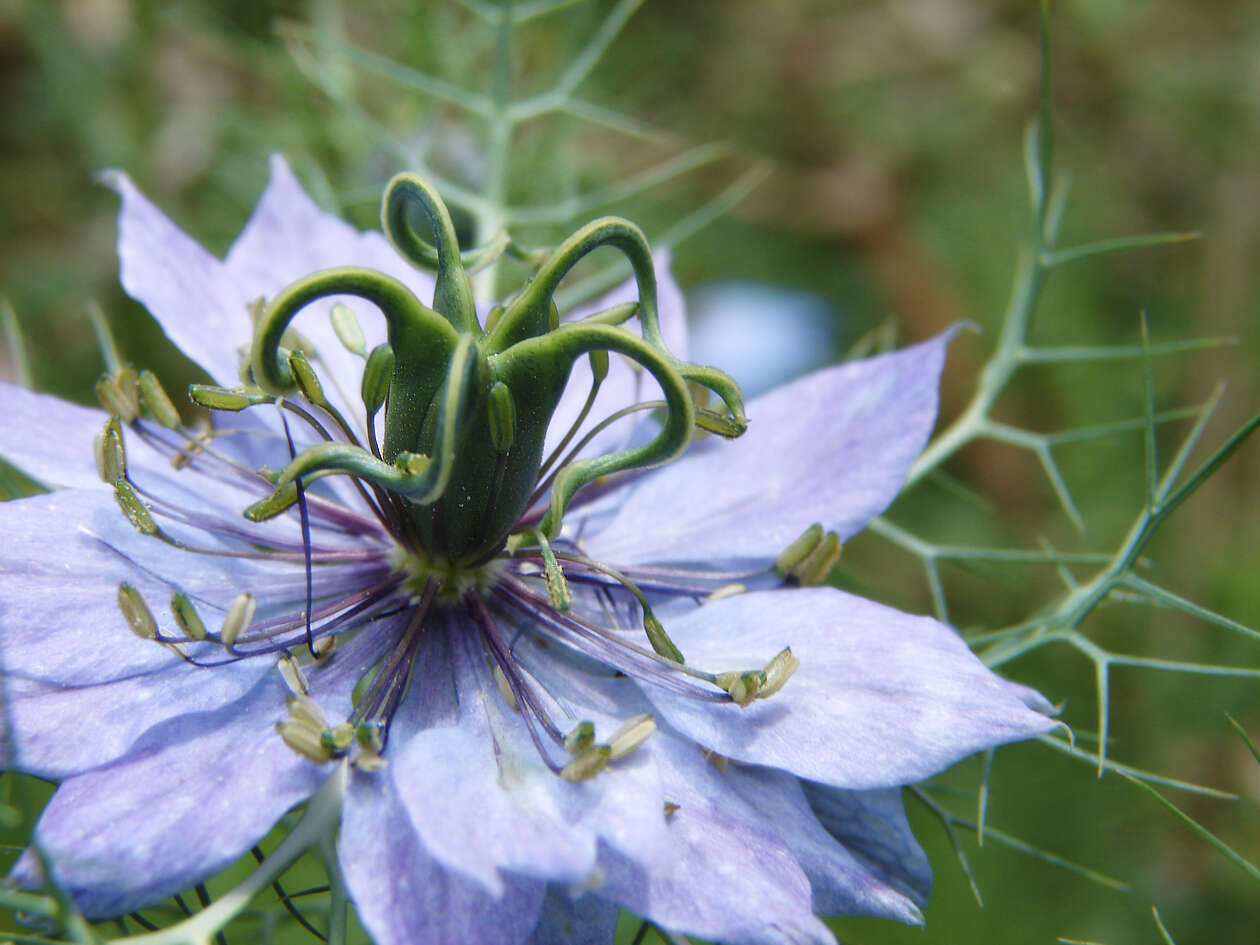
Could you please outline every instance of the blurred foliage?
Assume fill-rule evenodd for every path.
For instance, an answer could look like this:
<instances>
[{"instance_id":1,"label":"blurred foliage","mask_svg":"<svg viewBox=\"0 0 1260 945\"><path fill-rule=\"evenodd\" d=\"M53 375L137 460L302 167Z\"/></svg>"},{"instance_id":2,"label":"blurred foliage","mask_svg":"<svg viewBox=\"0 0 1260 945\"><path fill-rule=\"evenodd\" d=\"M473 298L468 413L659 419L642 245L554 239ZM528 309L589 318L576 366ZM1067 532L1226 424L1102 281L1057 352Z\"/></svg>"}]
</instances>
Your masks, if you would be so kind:
<instances>
[{"instance_id":1,"label":"blurred foliage","mask_svg":"<svg viewBox=\"0 0 1260 945\"><path fill-rule=\"evenodd\" d=\"M946 417L964 401L991 345L1028 217L1019 142L1038 95L1036 6L1019 0L732 0L702 5L646 0L582 89L587 99L635 115L646 126L631 137L555 115L524 133L512 197L552 200L608 184L707 141L729 142L729 156L616 209L656 232L711 198L758 158L770 158L775 171L749 200L678 247L675 269L684 287L722 279L753 279L818 293L838 321L844 348L891 322L903 341L924 339L965 318L988 330L953 344L944 395ZM467 186L483 172L484 143L444 106L311 39L322 34L480 90L492 82L492 34L459 4L360 0L0 0L0 290L11 299L27 342L35 387L85 401L100 364L84 309L90 299L105 306L126 353L138 363L161 364L173 388L196 368L176 361L146 314L117 288L113 250L115 197L92 180L102 167L122 167L180 224L218 253L227 249L265 183L267 153L284 151L317 198L372 226L379 187L413 153ZM1143 310L1155 341L1235 335L1238 345L1155 361L1156 398L1160 409L1205 401L1219 377L1231 384L1206 442L1219 442L1260 404L1257 378L1260 234L1260 6L1227 2L1064 0L1053 7L1057 166L1074 174L1064 244L1123 234L1199 229L1202 241L1086 261L1055 275L1042 306L1034 340L1051 344L1137 343ZM1048 943L1060 936L1124 945L1160 941L1151 903L1178 942L1255 940L1257 889L1254 882L1133 786L1031 745L997 753L988 820L1032 844L1130 883L1124 894L992 843L970 858L986 907L978 907L935 821L913 812L939 875L925 932L850 919L836 924L846 941L869 943ZM1236 802L1181 795L1183 809L1254 863L1260 860L1260 769L1223 715L1260 734L1260 702L1253 682L1120 672L1113 681L1111 757L1242 795ZM1166 587L1246 624L1260 624L1252 444L1205 488L1146 552ZM951 461L950 475L982 500L958 500L952 482L921 491L894 511L921 534L962 542L1028 547L1041 535L1060 548L1080 544L1032 456L981 442ZM1142 364L1046 366L1021 372L998 417L1047 432L1142 413ZM1057 454L1098 549L1113 547L1143 495L1142 442L1138 433L1062 448ZM1255 664L1255 649L1173 612L1120 605L1093 616L1107 645L1208 663ZM1050 568L947 570L952 615L961 628L992 628L1030 613L1059 580ZM528 25L517 58L520 89L544 88L612 4L590 0ZM865 593L922 612L932 606L916 562L870 534L846 548L844 580ZM1082 733L1096 725L1089 667L1065 650L1006 668L1067 705L1065 717ZM361 112L329 103L329 90L354 101Z\"/></svg>"}]
</instances>

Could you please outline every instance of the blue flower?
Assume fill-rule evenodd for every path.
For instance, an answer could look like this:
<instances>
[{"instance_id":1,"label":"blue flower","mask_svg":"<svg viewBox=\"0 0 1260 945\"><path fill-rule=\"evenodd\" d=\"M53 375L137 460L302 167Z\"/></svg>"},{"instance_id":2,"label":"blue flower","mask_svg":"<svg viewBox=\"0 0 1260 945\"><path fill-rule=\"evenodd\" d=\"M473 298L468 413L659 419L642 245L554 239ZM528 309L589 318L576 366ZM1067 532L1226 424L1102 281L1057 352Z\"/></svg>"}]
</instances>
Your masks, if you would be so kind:
<instances>
[{"instance_id":1,"label":"blue flower","mask_svg":"<svg viewBox=\"0 0 1260 945\"><path fill-rule=\"evenodd\" d=\"M342 807L336 858L363 923L379 944L581 942L610 939L621 907L680 932L733 943L833 942L817 914L854 913L920 923L931 873L906 821L898 791L979 750L1047 731L1043 700L987 671L950 628L818 584L839 545L889 504L932 428L946 339L812 374L749 403L744 436L698 438L678 462L598 478L560 516L544 482L506 538L490 532L476 565L440 571L433 547L454 548L459 517L420 519L376 480L435 481L429 466L402 454L359 479L326 475L332 463L371 465L347 448L334 416L360 417L359 382L385 332L374 307L348 298L309 306L284 344L304 352L322 386L285 399L237 386L259 360L250 343L252 305L321 269L351 265L384 273L427 300L435 287L375 232L361 233L316 208L278 157L268 191L224 262L206 253L119 175L122 284L222 389L200 388L200 403L244 409L201 429L175 423L151 377L124 373L102 381L109 414L17 388L0 387L0 454L54 491L0 506L0 646L13 768L61 782L35 830L53 872L88 917L116 916L151 904L218 872L255 846L284 813L331 783ZM593 421L662 397L649 370L583 356L556 406L539 455L579 445L572 462L640 446L653 435L645 410L607 427ZM685 347L680 294L660 264L660 335L679 358ZM30 887L42 878L29 852L9 878ZM284 467L321 456L301 493ZM600 302L600 310L636 299L633 283ZM500 411L510 418L532 409L518 398ZM503 448L491 407L490 439Z\"/></svg>"}]
</instances>

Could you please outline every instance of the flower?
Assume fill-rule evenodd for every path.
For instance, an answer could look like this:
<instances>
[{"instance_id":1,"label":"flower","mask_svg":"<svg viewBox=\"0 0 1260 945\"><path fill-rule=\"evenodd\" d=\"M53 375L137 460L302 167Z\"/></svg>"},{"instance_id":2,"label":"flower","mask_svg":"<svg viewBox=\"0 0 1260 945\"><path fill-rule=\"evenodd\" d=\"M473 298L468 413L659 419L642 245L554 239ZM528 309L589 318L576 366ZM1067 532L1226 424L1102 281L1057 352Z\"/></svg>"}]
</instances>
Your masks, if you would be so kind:
<instances>
[{"instance_id":1,"label":"flower","mask_svg":"<svg viewBox=\"0 0 1260 945\"><path fill-rule=\"evenodd\" d=\"M252 848L287 810L319 793L341 806L336 859L364 925L379 943L584 942L610 938L621 906L671 929L732 943L833 941L816 914L857 913L920 922L931 874L904 816L898 791L973 752L1048 730L1041 697L991 674L949 627L819 585L843 541L889 504L932 428L946 339L816 373L749 403L743 437L703 436L670 464L697 426L729 436L744 426L738 391L720 373L684 362L680 295L662 269L659 327L651 320L652 266L624 225L609 239L637 261L638 281L603 300L596 317L549 332L551 261L511 306L482 316L513 335L507 385L487 380L467 283L444 238L441 203L412 177L387 194L385 224L403 254L432 254L392 212L418 200L433 221L441 263L437 287L375 232L361 233L316 208L279 157L257 210L224 262L204 252L119 175L121 282L222 388L193 387L199 404L236 411L200 430L183 425L152 376L123 370L100 383L106 413L9 386L1 389L0 454L54 491L0 505L0 643L10 767L61 782L35 830L44 861L89 918L123 915L206 879ZM391 318L388 348L374 306L341 296L284 330L298 308L335 290L373 298ZM664 419L597 426L592 421L664 395ZM26 887L41 883L40 860L28 850L9 878ZM540 458L574 443L557 476L537 489ZM580 256L610 232L605 220L564 245ZM719 410L695 407L680 378L719 394ZM434 301L452 332L417 310L406 293ZM348 442L365 408L370 449ZM638 312L644 337L612 326ZM149 604L170 598L171 617L158 619ZM376 442L386 387L385 448ZM406 381L430 392L418 406Z\"/></svg>"}]
</instances>

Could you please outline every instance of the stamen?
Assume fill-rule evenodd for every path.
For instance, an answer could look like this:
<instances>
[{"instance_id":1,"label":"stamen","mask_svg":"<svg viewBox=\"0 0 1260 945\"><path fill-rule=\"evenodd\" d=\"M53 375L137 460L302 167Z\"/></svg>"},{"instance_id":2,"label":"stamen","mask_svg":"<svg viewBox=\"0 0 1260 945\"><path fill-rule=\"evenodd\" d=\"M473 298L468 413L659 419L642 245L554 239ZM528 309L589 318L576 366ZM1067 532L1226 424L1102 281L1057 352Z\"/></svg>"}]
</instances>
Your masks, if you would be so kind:
<instances>
[{"instance_id":1,"label":"stamen","mask_svg":"<svg viewBox=\"0 0 1260 945\"><path fill-rule=\"evenodd\" d=\"M246 629L252 621L258 603L252 594L243 592L234 599L226 614L220 631L219 638L223 646L231 650L242 631Z\"/></svg>"},{"instance_id":2,"label":"stamen","mask_svg":"<svg viewBox=\"0 0 1260 945\"><path fill-rule=\"evenodd\" d=\"M824 583L830 571L840 556L842 548L838 536L833 532L824 532L822 525L815 523L808 528L777 557L773 568L774 572L784 579L801 586L818 586Z\"/></svg>"},{"instance_id":3,"label":"stamen","mask_svg":"<svg viewBox=\"0 0 1260 945\"><path fill-rule=\"evenodd\" d=\"M107 412L118 417L125 423L129 424L135 421L139 414L138 396L135 391L134 371L127 366L114 375L104 374L99 378L95 386L95 392L99 401Z\"/></svg>"},{"instance_id":4,"label":"stamen","mask_svg":"<svg viewBox=\"0 0 1260 945\"><path fill-rule=\"evenodd\" d=\"M126 475L127 466L125 448L119 419L112 415L107 421L103 430L94 440L94 444L98 473L103 482L112 485Z\"/></svg>"},{"instance_id":5,"label":"stamen","mask_svg":"<svg viewBox=\"0 0 1260 945\"><path fill-rule=\"evenodd\" d=\"M156 376L147 369L140 372L138 378L138 392L140 404L145 407L158 423L170 429L178 429L181 425L181 420L178 412Z\"/></svg>"},{"instance_id":6,"label":"stamen","mask_svg":"<svg viewBox=\"0 0 1260 945\"><path fill-rule=\"evenodd\" d=\"M330 311L330 320L334 331L344 347L352 353L364 358L368 357L365 335L353 310L343 302L335 302Z\"/></svg>"},{"instance_id":7,"label":"stamen","mask_svg":"<svg viewBox=\"0 0 1260 945\"><path fill-rule=\"evenodd\" d=\"M545 585L553 606L559 611L566 611L571 607L572 598L562 570L547 538L542 532L538 531L534 536L538 542L544 564Z\"/></svg>"},{"instance_id":8,"label":"stamen","mask_svg":"<svg viewBox=\"0 0 1260 945\"><path fill-rule=\"evenodd\" d=\"M170 608L176 624L188 639L199 641L206 639L207 631L204 623L187 594L182 591L178 591L171 597Z\"/></svg>"},{"instance_id":9,"label":"stamen","mask_svg":"<svg viewBox=\"0 0 1260 945\"><path fill-rule=\"evenodd\" d=\"M132 484L126 478L120 478L114 483L115 497L126 518L133 527L142 534L149 537L158 537L161 532L149 509L140 498Z\"/></svg>"},{"instance_id":10,"label":"stamen","mask_svg":"<svg viewBox=\"0 0 1260 945\"><path fill-rule=\"evenodd\" d=\"M588 746L562 767L559 773L561 778L570 782L576 782L590 779L594 777L605 768L611 759L611 750L608 745L598 744L593 744Z\"/></svg>"},{"instance_id":11,"label":"stamen","mask_svg":"<svg viewBox=\"0 0 1260 945\"><path fill-rule=\"evenodd\" d=\"M630 754L640 746L655 732L657 727L654 718L648 714L639 714L625 721L613 734L608 741L610 752L609 761L615 761Z\"/></svg>"},{"instance_id":12,"label":"stamen","mask_svg":"<svg viewBox=\"0 0 1260 945\"><path fill-rule=\"evenodd\" d=\"M121 583L118 590L118 605L132 632L142 639L155 640L159 637L156 621L139 591L130 583Z\"/></svg>"}]
</instances>

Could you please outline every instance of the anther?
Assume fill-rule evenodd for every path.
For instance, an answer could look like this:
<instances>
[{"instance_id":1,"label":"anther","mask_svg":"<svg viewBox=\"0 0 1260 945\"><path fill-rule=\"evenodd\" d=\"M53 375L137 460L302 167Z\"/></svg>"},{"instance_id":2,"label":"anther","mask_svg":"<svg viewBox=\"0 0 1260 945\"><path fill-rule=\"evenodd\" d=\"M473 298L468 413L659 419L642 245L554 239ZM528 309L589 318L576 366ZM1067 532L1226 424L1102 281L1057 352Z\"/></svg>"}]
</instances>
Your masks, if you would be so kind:
<instances>
[{"instance_id":1,"label":"anther","mask_svg":"<svg viewBox=\"0 0 1260 945\"><path fill-rule=\"evenodd\" d=\"M274 398L256 389L243 388L229 389L207 385L193 384L188 387L188 397L194 404L209 409L236 412L265 403L271 402Z\"/></svg>"},{"instance_id":2,"label":"anther","mask_svg":"<svg viewBox=\"0 0 1260 945\"><path fill-rule=\"evenodd\" d=\"M610 750L609 761L615 761L631 753L641 745L655 732L657 727L653 717L648 714L640 714L629 719L620 726L607 741Z\"/></svg>"},{"instance_id":3,"label":"anther","mask_svg":"<svg viewBox=\"0 0 1260 945\"><path fill-rule=\"evenodd\" d=\"M509 388L502 381L496 381L489 391L488 416L490 437L495 449L501 453L506 453L511 447L515 437L517 419L514 399Z\"/></svg>"},{"instance_id":4,"label":"anther","mask_svg":"<svg viewBox=\"0 0 1260 945\"><path fill-rule=\"evenodd\" d=\"M247 592L240 594L234 599L225 616L220 632L220 641L226 647L231 648L235 643L241 632L247 628L253 619L257 604L255 597Z\"/></svg>"},{"instance_id":5,"label":"anther","mask_svg":"<svg viewBox=\"0 0 1260 945\"><path fill-rule=\"evenodd\" d=\"M327 724L321 709L313 699L303 695L295 695L288 700L289 718L283 722L277 723L276 728L282 739L290 748L312 761L320 763L332 760L334 755L324 741Z\"/></svg>"},{"instance_id":6,"label":"anther","mask_svg":"<svg viewBox=\"0 0 1260 945\"><path fill-rule=\"evenodd\" d=\"M344 347L353 354L366 358L368 354L366 347L366 340L362 329L353 310L343 302L337 302L331 307L330 318L334 331Z\"/></svg>"},{"instance_id":7,"label":"anther","mask_svg":"<svg viewBox=\"0 0 1260 945\"><path fill-rule=\"evenodd\" d=\"M611 750L608 745L598 744L593 744L588 746L570 760L560 771L560 777L569 782L576 782L591 779L606 767L611 758Z\"/></svg>"},{"instance_id":8,"label":"anther","mask_svg":"<svg viewBox=\"0 0 1260 945\"><path fill-rule=\"evenodd\" d=\"M321 735L321 742L336 756L343 755L354 741L355 737L355 729L349 722L343 722L330 729L325 729Z\"/></svg>"},{"instance_id":9,"label":"anther","mask_svg":"<svg viewBox=\"0 0 1260 945\"><path fill-rule=\"evenodd\" d=\"M114 482L115 497L121 509L131 525L144 535L151 537L159 535L160 530L148 508L141 499L130 482L123 478L119 478Z\"/></svg>"},{"instance_id":10,"label":"anther","mask_svg":"<svg viewBox=\"0 0 1260 945\"><path fill-rule=\"evenodd\" d=\"M298 389L305 398L311 403L323 407L327 402L322 386L312 366L304 353L300 350L292 350L288 358L290 370Z\"/></svg>"},{"instance_id":11,"label":"anther","mask_svg":"<svg viewBox=\"0 0 1260 945\"><path fill-rule=\"evenodd\" d=\"M710 603L719 600L740 595L748 591L747 586L741 583L736 582L724 585L716 589L705 598L705 603Z\"/></svg>"},{"instance_id":12,"label":"anther","mask_svg":"<svg viewBox=\"0 0 1260 945\"><path fill-rule=\"evenodd\" d=\"M818 586L822 584L841 554L841 544L835 532L825 532L820 524L816 523L808 528L775 559L774 570L780 577L802 586Z\"/></svg>"},{"instance_id":13,"label":"anther","mask_svg":"<svg viewBox=\"0 0 1260 945\"><path fill-rule=\"evenodd\" d=\"M544 562L544 580L547 591L553 605L557 610L562 612L566 611L571 607L572 599L568 585L548 539L539 530L536 535Z\"/></svg>"},{"instance_id":14,"label":"anther","mask_svg":"<svg viewBox=\"0 0 1260 945\"><path fill-rule=\"evenodd\" d=\"M763 699L773 696L783 687L800 665L799 659L793 655L790 647L784 647L767 665L764 670L765 680L764 684L756 694L756 698Z\"/></svg>"},{"instance_id":15,"label":"anther","mask_svg":"<svg viewBox=\"0 0 1260 945\"><path fill-rule=\"evenodd\" d=\"M111 416L107 421L103 430L94 440L94 444L98 473L103 482L111 485L126 476L126 455L120 420L115 416Z\"/></svg>"},{"instance_id":16,"label":"anther","mask_svg":"<svg viewBox=\"0 0 1260 945\"><path fill-rule=\"evenodd\" d=\"M650 610L645 610L643 618L644 630L653 649L657 654L680 664L685 663L685 657L668 635L659 620Z\"/></svg>"},{"instance_id":17,"label":"anther","mask_svg":"<svg viewBox=\"0 0 1260 945\"><path fill-rule=\"evenodd\" d=\"M368 356L362 376L361 389L362 398L368 418L374 417L384 403L389 390L396 361L394 352L389 344L381 344L374 348Z\"/></svg>"},{"instance_id":18,"label":"anther","mask_svg":"<svg viewBox=\"0 0 1260 945\"><path fill-rule=\"evenodd\" d=\"M184 592L178 591L171 597L170 608L176 624L186 638L199 641L207 638L207 632L205 625L189 597Z\"/></svg>"},{"instance_id":19,"label":"anther","mask_svg":"<svg viewBox=\"0 0 1260 945\"><path fill-rule=\"evenodd\" d=\"M156 376L147 369L140 372L138 378L138 396L140 402L159 424L170 429L178 429L182 422L178 412Z\"/></svg>"},{"instance_id":20,"label":"anther","mask_svg":"<svg viewBox=\"0 0 1260 945\"><path fill-rule=\"evenodd\" d=\"M725 672L717 674L715 678L715 683L726 691L734 702L741 707L746 707L756 698L758 694L766 685L767 673L763 670L751 670L740 672Z\"/></svg>"},{"instance_id":21,"label":"anther","mask_svg":"<svg viewBox=\"0 0 1260 945\"><path fill-rule=\"evenodd\" d=\"M98 380L95 386L95 393L103 408L112 415L118 417L124 423L130 424L137 418L139 411L138 401L127 395L116 376L104 374Z\"/></svg>"},{"instance_id":22,"label":"anther","mask_svg":"<svg viewBox=\"0 0 1260 945\"><path fill-rule=\"evenodd\" d=\"M498 691L500 695L511 709L516 712L521 711L515 695L505 674L496 662L492 667L492 675Z\"/></svg>"},{"instance_id":23,"label":"anther","mask_svg":"<svg viewBox=\"0 0 1260 945\"><path fill-rule=\"evenodd\" d=\"M595 731L594 723L587 721L582 721L573 727L564 739L565 750L571 755L578 755L594 743Z\"/></svg>"},{"instance_id":24,"label":"anther","mask_svg":"<svg viewBox=\"0 0 1260 945\"><path fill-rule=\"evenodd\" d=\"M131 584L121 583L118 590L118 605L132 632L142 639L155 640L158 635L156 621L139 591Z\"/></svg>"}]
</instances>

